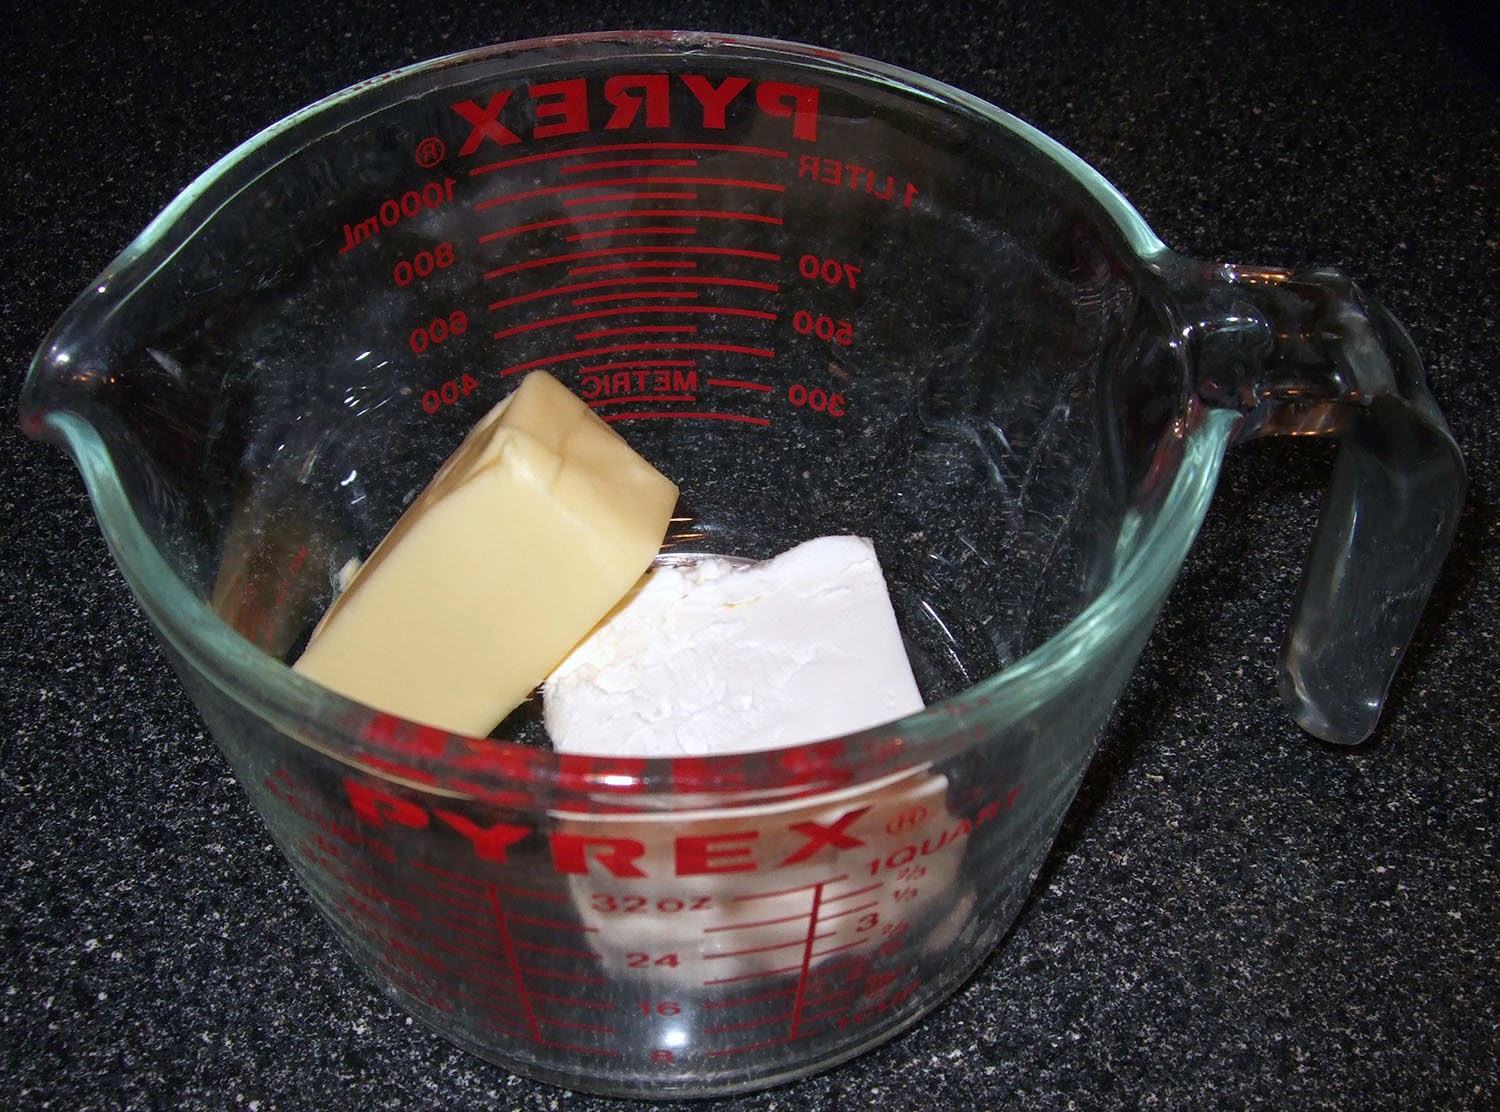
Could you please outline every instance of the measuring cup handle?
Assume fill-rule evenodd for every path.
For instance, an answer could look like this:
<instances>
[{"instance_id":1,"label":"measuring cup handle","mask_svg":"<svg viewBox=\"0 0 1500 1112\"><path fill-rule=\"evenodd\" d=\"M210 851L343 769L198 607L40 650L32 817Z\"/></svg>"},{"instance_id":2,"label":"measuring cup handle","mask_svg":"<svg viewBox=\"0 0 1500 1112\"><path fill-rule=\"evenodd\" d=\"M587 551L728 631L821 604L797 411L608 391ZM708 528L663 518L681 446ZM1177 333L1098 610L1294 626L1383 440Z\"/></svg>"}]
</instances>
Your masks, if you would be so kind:
<instances>
[{"instance_id":1,"label":"measuring cup handle","mask_svg":"<svg viewBox=\"0 0 1500 1112\"><path fill-rule=\"evenodd\" d=\"M1466 481L1461 454L1426 385L1419 356L1401 324L1337 270L1290 271L1202 264L1191 283L1200 296L1186 330L1198 398L1205 404L1236 409L1244 414L1234 440L1270 435L1325 435L1338 439L1337 457L1281 657L1281 696L1300 726L1326 741L1352 745L1366 739L1376 726L1388 687L1432 589L1459 519Z\"/></svg>"}]
</instances>

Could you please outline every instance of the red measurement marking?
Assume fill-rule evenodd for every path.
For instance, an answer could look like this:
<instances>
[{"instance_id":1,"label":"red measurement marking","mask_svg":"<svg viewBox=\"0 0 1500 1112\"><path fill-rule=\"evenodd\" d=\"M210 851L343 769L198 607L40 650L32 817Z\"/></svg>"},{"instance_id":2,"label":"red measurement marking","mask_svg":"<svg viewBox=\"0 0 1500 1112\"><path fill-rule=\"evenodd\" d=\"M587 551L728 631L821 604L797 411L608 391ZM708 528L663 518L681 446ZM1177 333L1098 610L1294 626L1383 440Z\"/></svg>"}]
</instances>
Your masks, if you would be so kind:
<instances>
[{"instance_id":1,"label":"red measurement marking","mask_svg":"<svg viewBox=\"0 0 1500 1112\"><path fill-rule=\"evenodd\" d=\"M360 862L349 861L329 854L306 842L300 842L297 848L304 858L318 865L335 878L347 881L354 880L383 886L384 877L372 867Z\"/></svg>"},{"instance_id":2,"label":"red measurement marking","mask_svg":"<svg viewBox=\"0 0 1500 1112\"><path fill-rule=\"evenodd\" d=\"M761 426L769 426L769 419L733 414L710 412L676 412L647 412L604 415L603 419L608 423L627 420L666 418L696 419L710 419L753 424Z\"/></svg>"},{"instance_id":3,"label":"red measurement marking","mask_svg":"<svg viewBox=\"0 0 1500 1112\"><path fill-rule=\"evenodd\" d=\"M684 255L716 255L747 258L777 263L782 260L779 254L730 247L677 245L672 246L632 245L628 246L569 252L513 264L487 272L484 276L486 280L493 279L524 270L560 263L586 259L638 254L673 253Z\"/></svg>"},{"instance_id":4,"label":"red measurement marking","mask_svg":"<svg viewBox=\"0 0 1500 1112\"><path fill-rule=\"evenodd\" d=\"M544 944L517 940L515 944L516 948L552 955L571 958L577 958L592 961L600 960L599 955L591 951L556 947Z\"/></svg>"},{"instance_id":5,"label":"red measurement marking","mask_svg":"<svg viewBox=\"0 0 1500 1112\"><path fill-rule=\"evenodd\" d=\"M725 958L740 957L754 954L771 952L798 946L805 946L809 940L805 938L797 938L790 941L736 951L710 954L705 955L705 960L712 960ZM822 934L812 935L811 939L816 940L835 936L832 931Z\"/></svg>"},{"instance_id":6,"label":"red measurement marking","mask_svg":"<svg viewBox=\"0 0 1500 1112\"><path fill-rule=\"evenodd\" d=\"M650 276L634 277L624 276L573 283L541 289L499 300L488 305L488 309L492 311L531 301L578 292L629 285L646 285L666 282L674 284L732 288L748 288L779 292L779 284L760 281L712 276ZM679 265L675 264L616 264L621 265ZM697 264L687 263L691 267Z\"/></svg>"},{"instance_id":7,"label":"red measurement marking","mask_svg":"<svg viewBox=\"0 0 1500 1112\"><path fill-rule=\"evenodd\" d=\"M682 186L709 186L750 189L774 192L785 192L786 186L778 183L749 179L716 178L695 176L632 176L589 180L560 185L520 191L489 198L476 203L472 208L477 212L506 204L564 193L603 188L637 190L641 187ZM588 203L605 199L600 197L565 200L565 204ZM696 193L669 193L661 195L674 198L695 196ZM654 195L648 193L628 192L617 195L623 197Z\"/></svg>"},{"instance_id":8,"label":"red measurement marking","mask_svg":"<svg viewBox=\"0 0 1500 1112\"><path fill-rule=\"evenodd\" d=\"M754 348L739 345L699 342L661 342L656 343L611 345L584 349L547 356L502 368L499 373L504 376L573 359L635 351L666 350L681 350L712 351L746 355L760 358L775 359L774 350Z\"/></svg>"},{"instance_id":9,"label":"red measurement marking","mask_svg":"<svg viewBox=\"0 0 1500 1112\"><path fill-rule=\"evenodd\" d=\"M463 909L459 911L447 911L443 919L456 925L460 924L489 928L491 919L486 915L478 915L464 914L463 911L476 910L482 910L471 906L454 904L449 901L449 906Z\"/></svg>"},{"instance_id":10,"label":"red measurement marking","mask_svg":"<svg viewBox=\"0 0 1500 1112\"><path fill-rule=\"evenodd\" d=\"M451 886L468 890L477 897L483 897L490 887L470 876L454 872L423 862L416 862L417 867L434 875Z\"/></svg>"},{"instance_id":11,"label":"red measurement marking","mask_svg":"<svg viewBox=\"0 0 1500 1112\"><path fill-rule=\"evenodd\" d=\"M597 196L567 199L563 201L564 207L612 202L638 200L673 200L677 199L694 200L700 195L696 192L684 191L675 192L667 191L660 192L629 191L604 194Z\"/></svg>"},{"instance_id":12,"label":"red measurement marking","mask_svg":"<svg viewBox=\"0 0 1500 1112\"><path fill-rule=\"evenodd\" d=\"M873 908L879 907L879 901L870 901L850 908L834 912L830 914L825 914L822 918L823 923L834 919L858 913Z\"/></svg>"},{"instance_id":13,"label":"red measurement marking","mask_svg":"<svg viewBox=\"0 0 1500 1112\"><path fill-rule=\"evenodd\" d=\"M612 1034L616 1032L615 1027L587 1024L578 1022L546 1018L542 1021L551 1026L560 1027L575 1030L587 1031L606 1034Z\"/></svg>"},{"instance_id":14,"label":"red measurement marking","mask_svg":"<svg viewBox=\"0 0 1500 1112\"><path fill-rule=\"evenodd\" d=\"M665 325L661 326L640 326L605 329L575 334L575 339L579 341L591 340L611 336L647 334L695 334L698 330L696 326L687 325L679 326Z\"/></svg>"},{"instance_id":15,"label":"red measurement marking","mask_svg":"<svg viewBox=\"0 0 1500 1112\"><path fill-rule=\"evenodd\" d=\"M614 370L641 368L696 367L696 360L638 360L589 365L578 368L581 374L603 373Z\"/></svg>"},{"instance_id":16,"label":"red measurement marking","mask_svg":"<svg viewBox=\"0 0 1500 1112\"><path fill-rule=\"evenodd\" d=\"M441 916L434 919L435 923L457 933L488 940L493 940L493 926L490 922L477 923L465 923L457 920L450 916Z\"/></svg>"},{"instance_id":17,"label":"red measurement marking","mask_svg":"<svg viewBox=\"0 0 1500 1112\"><path fill-rule=\"evenodd\" d=\"M707 383L711 386L741 389L745 389L762 392L769 392L774 388L770 385L737 380L720 379L708 378Z\"/></svg>"},{"instance_id":18,"label":"red measurement marking","mask_svg":"<svg viewBox=\"0 0 1500 1112\"><path fill-rule=\"evenodd\" d=\"M788 922L799 921L805 918L804 912L768 920L745 923L737 923L703 928L705 933L745 930L783 924Z\"/></svg>"},{"instance_id":19,"label":"red measurement marking","mask_svg":"<svg viewBox=\"0 0 1500 1112\"><path fill-rule=\"evenodd\" d=\"M500 996L482 989L477 992L466 992L462 989L453 989L452 992L461 999L474 1002L493 1016L505 1016L525 1021L525 1013L506 1006L511 1003L509 996Z\"/></svg>"},{"instance_id":20,"label":"red measurement marking","mask_svg":"<svg viewBox=\"0 0 1500 1112\"><path fill-rule=\"evenodd\" d=\"M571 897L562 893L525 888L502 884L494 884L490 886L496 891L509 895L552 902L565 903L571 903Z\"/></svg>"},{"instance_id":21,"label":"red measurement marking","mask_svg":"<svg viewBox=\"0 0 1500 1112\"><path fill-rule=\"evenodd\" d=\"M524 1013L509 1007L514 1001L514 988L510 985L497 985L493 982L485 982L484 985L494 985L497 989L504 988L508 994L503 996L483 986L467 990L460 988L454 990L456 995L479 1003L492 1013L524 1018Z\"/></svg>"},{"instance_id":22,"label":"red measurement marking","mask_svg":"<svg viewBox=\"0 0 1500 1112\"><path fill-rule=\"evenodd\" d=\"M506 916L511 922L573 932L591 933L595 932L597 928L570 923L524 915L511 912Z\"/></svg>"},{"instance_id":23,"label":"red measurement marking","mask_svg":"<svg viewBox=\"0 0 1500 1112\"><path fill-rule=\"evenodd\" d=\"M826 885L834 885L849 878L846 873L835 877L813 883L785 889L755 893L734 897L735 902L747 902L753 900L777 897L811 891L816 893ZM818 901L815 898L815 906Z\"/></svg>"},{"instance_id":24,"label":"red measurement marking","mask_svg":"<svg viewBox=\"0 0 1500 1112\"><path fill-rule=\"evenodd\" d=\"M754 995L703 1003L702 1008L709 1009L734 1007L763 1002L785 996L789 996L795 994L795 988L787 988Z\"/></svg>"},{"instance_id":25,"label":"red measurement marking","mask_svg":"<svg viewBox=\"0 0 1500 1112\"><path fill-rule=\"evenodd\" d=\"M848 1003L842 1006L815 1013L802 1017L802 1022L809 1024L815 1023L816 1021L847 1012L850 1006Z\"/></svg>"},{"instance_id":26,"label":"red measurement marking","mask_svg":"<svg viewBox=\"0 0 1500 1112\"><path fill-rule=\"evenodd\" d=\"M858 991L857 985L837 992L823 994L809 997L805 1000L805 1004L824 1004L853 994Z\"/></svg>"},{"instance_id":27,"label":"red measurement marking","mask_svg":"<svg viewBox=\"0 0 1500 1112\"><path fill-rule=\"evenodd\" d=\"M528 1032L523 1028L486 1018L476 1018L475 1022L480 1026L509 1035L528 1037Z\"/></svg>"},{"instance_id":28,"label":"red measurement marking","mask_svg":"<svg viewBox=\"0 0 1500 1112\"><path fill-rule=\"evenodd\" d=\"M809 956L819 958L861 946L870 941L870 938L861 938L853 942L838 946L818 951Z\"/></svg>"},{"instance_id":29,"label":"red measurement marking","mask_svg":"<svg viewBox=\"0 0 1500 1112\"><path fill-rule=\"evenodd\" d=\"M740 221L780 226L783 218L766 214L714 209L688 209L632 208L599 213L578 214L567 217L538 221L486 233L478 238L480 243L488 243L527 232L544 230L588 222L639 218L660 219L694 219Z\"/></svg>"},{"instance_id":30,"label":"red measurement marking","mask_svg":"<svg viewBox=\"0 0 1500 1112\"><path fill-rule=\"evenodd\" d=\"M781 1014L734 1024L711 1027L703 1029L705 1034L715 1034L743 1030L775 1023L790 1018L792 1013L788 1012Z\"/></svg>"},{"instance_id":31,"label":"red measurement marking","mask_svg":"<svg viewBox=\"0 0 1500 1112\"><path fill-rule=\"evenodd\" d=\"M620 1057L621 1051L596 1047L574 1045L545 1039L535 1039L539 1045L551 1048L610 1057Z\"/></svg>"},{"instance_id":32,"label":"red measurement marking","mask_svg":"<svg viewBox=\"0 0 1500 1112\"><path fill-rule=\"evenodd\" d=\"M589 155L628 151L721 151L784 159L789 156L786 150L741 145L662 141L654 142L606 144L558 150L515 158L472 168L469 173L474 176L532 163Z\"/></svg>"},{"instance_id":33,"label":"red measurement marking","mask_svg":"<svg viewBox=\"0 0 1500 1112\"><path fill-rule=\"evenodd\" d=\"M642 290L607 294L599 294L588 297L573 299L571 305L576 307L607 302L612 302L651 297L678 300L697 300L700 296L699 292L691 291Z\"/></svg>"},{"instance_id":34,"label":"red measurement marking","mask_svg":"<svg viewBox=\"0 0 1500 1112\"><path fill-rule=\"evenodd\" d=\"M810 1037L814 1032L805 1032L785 1036L781 1038L764 1041L739 1047L716 1050L706 1052L706 1056L715 1057L749 1052L792 1042L802 1038Z\"/></svg>"},{"instance_id":35,"label":"red measurement marking","mask_svg":"<svg viewBox=\"0 0 1500 1112\"><path fill-rule=\"evenodd\" d=\"M879 890L884 886L884 882L878 882L866 886L839 894L828 898L823 902L832 903L859 896L869 892Z\"/></svg>"},{"instance_id":36,"label":"red measurement marking","mask_svg":"<svg viewBox=\"0 0 1500 1112\"><path fill-rule=\"evenodd\" d=\"M503 981L497 980L487 976L481 971L465 967L462 972L466 981L472 981L504 992L506 1001L515 1001L517 993L516 983L514 977L515 971L506 967L512 976ZM539 996L535 993L528 993L533 1000ZM524 1014L517 1011L517 1015Z\"/></svg>"},{"instance_id":37,"label":"red measurement marking","mask_svg":"<svg viewBox=\"0 0 1500 1112\"><path fill-rule=\"evenodd\" d=\"M572 234L566 237L567 242L576 243L588 240L629 235L697 235L697 229L692 227L654 226L652 227L612 229Z\"/></svg>"},{"instance_id":38,"label":"red measurement marking","mask_svg":"<svg viewBox=\"0 0 1500 1112\"><path fill-rule=\"evenodd\" d=\"M355 897L348 897L337 905L345 918L359 926L367 926L371 923L393 929L397 931L410 934L410 928L401 920L382 914L361 901L356 905L353 901Z\"/></svg>"},{"instance_id":39,"label":"red measurement marking","mask_svg":"<svg viewBox=\"0 0 1500 1112\"><path fill-rule=\"evenodd\" d=\"M460 956L465 959L465 970L470 971L474 962L500 970L509 971L511 968L509 954L502 957L491 952L462 946L452 945L429 937L423 940L432 947L443 952Z\"/></svg>"},{"instance_id":40,"label":"red measurement marking","mask_svg":"<svg viewBox=\"0 0 1500 1112\"><path fill-rule=\"evenodd\" d=\"M815 934L822 901L824 884L820 882L813 887L812 905L806 935L804 940L801 966L789 1032L794 1036L799 1033L799 1024L805 1004L808 975L812 963L814 946L819 936Z\"/></svg>"},{"instance_id":41,"label":"red measurement marking","mask_svg":"<svg viewBox=\"0 0 1500 1112\"><path fill-rule=\"evenodd\" d=\"M772 321L778 319L776 314L761 310L707 305L691 306L661 305L640 305L591 310L587 312L557 315L500 330L492 334L495 340L538 329L608 317L649 313L694 313L744 317Z\"/></svg>"},{"instance_id":42,"label":"red measurement marking","mask_svg":"<svg viewBox=\"0 0 1500 1112\"><path fill-rule=\"evenodd\" d=\"M624 269L696 269L697 263L691 260L682 260L678 261L649 261L621 262L569 268L568 275L579 275Z\"/></svg>"},{"instance_id":43,"label":"red measurement marking","mask_svg":"<svg viewBox=\"0 0 1500 1112\"><path fill-rule=\"evenodd\" d=\"M799 971L802 967L800 963L774 969L722 978L705 980L703 984L707 986L765 979L793 972Z\"/></svg>"},{"instance_id":44,"label":"red measurement marking","mask_svg":"<svg viewBox=\"0 0 1500 1112\"><path fill-rule=\"evenodd\" d=\"M622 404L688 402L697 400L693 395L682 394L680 395L643 395L609 398L587 403L592 409L604 406Z\"/></svg>"},{"instance_id":45,"label":"red measurement marking","mask_svg":"<svg viewBox=\"0 0 1500 1112\"><path fill-rule=\"evenodd\" d=\"M542 1001L561 1005L603 1010L611 1010L612 1006L608 1002L556 995L542 992L531 992L532 998L537 1001Z\"/></svg>"},{"instance_id":46,"label":"red measurement marking","mask_svg":"<svg viewBox=\"0 0 1500 1112\"><path fill-rule=\"evenodd\" d=\"M433 889L412 884L407 887L412 893L421 897L450 907L462 909L473 909L477 906L475 902L471 900L462 901L451 897Z\"/></svg>"},{"instance_id":47,"label":"red measurement marking","mask_svg":"<svg viewBox=\"0 0 1500 1112\"><path fill-rule=\"evenodd\" d=\"M517 965L517 972L538 977L578 984L595 985L602 985L606 983L603 979L582 974L576 974Z\"/></svg>"},{"instance_id":48,"label":"red measurement marking","mask_svg":"<svg viewBox=\"0 0 1500 1112\"><path fill-rule=\"evenodd\" d=\"M667 166L692 167L698 164L697 159L627 159L592 162L561 168L560 173L567 174L585 172L593 170L650 166Z\"/></svg>"}]
</instances>

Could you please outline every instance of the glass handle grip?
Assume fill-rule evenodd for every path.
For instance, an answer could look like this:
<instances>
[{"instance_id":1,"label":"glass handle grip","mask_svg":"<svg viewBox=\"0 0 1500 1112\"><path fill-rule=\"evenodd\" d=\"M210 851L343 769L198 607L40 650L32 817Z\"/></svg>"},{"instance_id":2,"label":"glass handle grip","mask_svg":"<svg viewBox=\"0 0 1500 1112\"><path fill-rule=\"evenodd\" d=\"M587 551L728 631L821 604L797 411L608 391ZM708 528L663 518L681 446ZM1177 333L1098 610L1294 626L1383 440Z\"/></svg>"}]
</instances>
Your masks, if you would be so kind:
<instances>
[{"instance_id":1,"label":"glass handle grip","mask_svg":"<svg viewBox=\"0 0 1500 1112\"><path fill-rule=\"evenodd\" d=\"M1425 383L1420 358L1401 324L1337 270L1296 272L1216 266L1199 288L1211 290L1194 325L1198 395L1207 404L1236 407L1244 413L1236 440L1268 435L1326 435L1338 440L1338 452L1281 657L1281 698L1306 731L1329 742L1354 745L1366 739L1376 727L1390 684L1438 576L1459 520L1466 485L1462 456Z\"/></svg>"}]
</instances>

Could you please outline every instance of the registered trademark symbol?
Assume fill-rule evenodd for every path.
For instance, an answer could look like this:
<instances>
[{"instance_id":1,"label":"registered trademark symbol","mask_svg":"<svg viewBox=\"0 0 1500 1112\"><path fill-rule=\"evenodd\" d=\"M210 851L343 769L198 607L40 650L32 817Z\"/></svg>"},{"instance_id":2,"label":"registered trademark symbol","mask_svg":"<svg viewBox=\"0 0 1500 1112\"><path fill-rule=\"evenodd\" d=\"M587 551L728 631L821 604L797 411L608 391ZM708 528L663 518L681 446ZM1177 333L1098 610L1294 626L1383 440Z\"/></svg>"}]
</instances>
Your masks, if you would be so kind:
<instances>
[{"instance_id":1,"label":"registered trademark symbol","mask_svg":"<svg viewBox=\"0 0 1500 1112\"><path fill-rule=\"evenodd\" d=\"M421 140L415 149L415 159L418 165L427 169L437 166L445 157L446 149L442 140L435 136L430 136Z\"/></svg>"},{"instance_id":2,"label":"registered trademark symbol","mask_svg":"<svg viewBox=\"0 0 1500 1112\"><path fill-rule=\"evenodd\" d=\"M887 823L885 828L887 832L893 835L916 826L923 822L928 816L928 810L922 806L915 806L901 813Z\"/></svg>"}]
</instances>

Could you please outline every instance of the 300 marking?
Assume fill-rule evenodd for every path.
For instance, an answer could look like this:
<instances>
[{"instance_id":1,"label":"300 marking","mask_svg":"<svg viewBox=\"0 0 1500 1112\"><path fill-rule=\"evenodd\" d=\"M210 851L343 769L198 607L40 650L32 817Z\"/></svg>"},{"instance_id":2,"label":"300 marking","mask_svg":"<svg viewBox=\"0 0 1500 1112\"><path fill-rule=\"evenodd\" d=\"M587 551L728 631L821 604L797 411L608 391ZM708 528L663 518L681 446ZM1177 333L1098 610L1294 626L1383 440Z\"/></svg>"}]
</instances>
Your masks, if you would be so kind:
<instances>
[{"instance_id":1,"label":"300 marking","mask_svg":"<svg viewBox=\"0 0 1500 1112\"><path fill-rule=\"evenodd\" d=\"M843 417L846 412L846 398L841 394L828 392L818 387L810 388L800 383L793 383L788 390L788 400L794 407L811 409L816 412L824 412L833 417Z\"/></svg>"}]
</instances>

